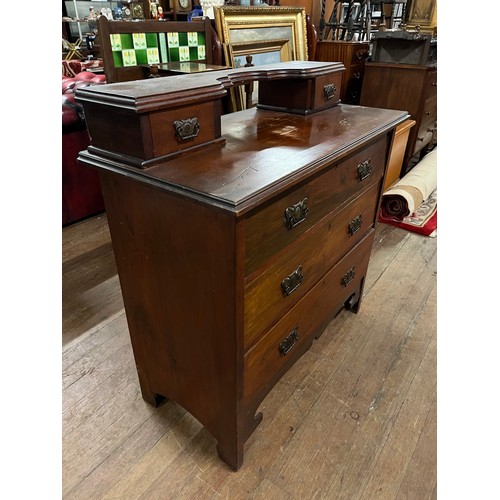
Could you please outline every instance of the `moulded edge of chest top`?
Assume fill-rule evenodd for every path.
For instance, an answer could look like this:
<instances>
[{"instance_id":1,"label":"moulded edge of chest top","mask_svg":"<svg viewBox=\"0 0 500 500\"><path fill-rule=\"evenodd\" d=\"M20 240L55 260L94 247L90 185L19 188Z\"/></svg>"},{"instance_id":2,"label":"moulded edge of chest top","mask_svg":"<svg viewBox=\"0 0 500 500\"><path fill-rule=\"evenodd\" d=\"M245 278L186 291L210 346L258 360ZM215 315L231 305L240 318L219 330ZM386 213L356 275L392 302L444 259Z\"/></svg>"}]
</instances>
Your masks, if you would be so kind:
<instances>
[{"instance_id":1,"label":"moulded edge of chest top","mask_svg":"<svg viewBox=\"0 0 500 500\"><path fill-rule=\"evenodd\" d=\"M268 109L293 113L306 114L316 112L337 105L340 101L341 76L345 69L342 63L328 63L313 61L294 61L257 67L220 70L211 72L95 86L78 89L75 97L83 105L91 142L89 149L93 154L118 161L135 168L146 168L201 148L225 143L221 133L222 97L226 95L228 88L259 80L259 95L263 101L259 105Z\"/></svg>"}]
</instances>

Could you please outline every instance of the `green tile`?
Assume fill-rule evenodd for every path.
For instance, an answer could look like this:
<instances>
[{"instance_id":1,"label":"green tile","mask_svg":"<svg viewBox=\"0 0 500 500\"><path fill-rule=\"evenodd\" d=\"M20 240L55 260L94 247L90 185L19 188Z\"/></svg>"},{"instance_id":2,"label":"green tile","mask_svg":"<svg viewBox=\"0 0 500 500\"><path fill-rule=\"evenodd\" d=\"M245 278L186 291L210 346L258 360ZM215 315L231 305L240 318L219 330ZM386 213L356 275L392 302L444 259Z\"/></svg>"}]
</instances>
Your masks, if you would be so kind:
<instances>
[{"instance_id":1,"label":"green tile","mask_svg":"<svg viewBox=\"0 0 500 500\"><path fill-rule=\"evenodd\" d=\"M158 38L158 34L156 33L147 33L146 35L147 47L159 47Z\"/></svg>"},{"instance_id":2,"label":"green tile","mask_svg":"<svg viewBox=\"0 0 500 500\"><path fill-rule=\"evenodd\" d=\"M121 41L122 49L124 50L128 49L132 49L134 48L132 34L121 34L120 37L121 37Z\"/></svg>"},{"instance_id":3,"label":"green tile","mask_svg":"<svg viewBox=\"0 0 500 500\"><path fill-rule=\"evenodd\" d=\"M114 65L116 68L120 68L123 67L123 60L121 51L116 51L114 52L113 53L113 59Z\"/></svg>"}]
</instances>

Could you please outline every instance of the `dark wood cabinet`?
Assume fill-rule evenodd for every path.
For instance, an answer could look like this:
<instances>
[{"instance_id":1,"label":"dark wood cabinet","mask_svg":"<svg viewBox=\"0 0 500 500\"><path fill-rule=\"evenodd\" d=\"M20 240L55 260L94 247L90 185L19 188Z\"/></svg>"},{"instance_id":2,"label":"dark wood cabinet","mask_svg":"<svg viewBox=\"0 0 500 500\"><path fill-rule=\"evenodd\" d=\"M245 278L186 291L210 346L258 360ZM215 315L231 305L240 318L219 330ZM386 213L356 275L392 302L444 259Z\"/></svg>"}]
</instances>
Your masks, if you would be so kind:
<instances>
[{"instance_id":1,"label":"dark wood cabinet","mask_svg":"<svg viewBox=\"0 0 500 500\"><path fill-rule=\"evenodd\" d=\"M338 104L334 89L341 85L337 66L311 62L277 64L275 73L253 67L241 78L244 83L261 72L269 78L259 81L259 92L265 104L250 110L194 121L200 109L189 104L191 99L207 99L211 85L195 93L192 86L217 78L215 73L174 77L107 86L98 92L90 88L81 91L94 147L80 155L81 163L99 169L134 354L144 400L157 405L165 396L187 409L218 439L218 455L236 470L242 465L244 444L262 418L257 409L270 390L321 334L336 313L344 307L356 311L360 303L371 250L389 148L396 126L407 118L407 113ZM161 138L164 150L177 147L169 131L180 119L195 136L193 123L220 131L221 141L213 142L207 134L204 145L198 143L146 164L132 161L130 156L116 153L126 143L137 142L128 152L155 151ZM106 130L114 122L137 134L114 139ZM290 107L282 98L290 84L295 90ZM310 95L302 104L298 96L304 88ZM281 94L273 107L271 89ZM185 99L172 99L175 87ZM315 109L297 111L304 104ZM221 71L218 82L229 78ZM171 106L164 115L161 106Z\"/></svg>"},{"instance_id":2,"label":"dark wood cabinet","mask_svg":"<svg viewBox=\"0 0 500 500\"><path fill-rule=\"evenodd\" d=\"M320 61L335 61L342 62L346 69L342 78L342 83L341 102L349 104L359 104L364 75L365 61L368 56L369 50L369 42L360 42L333 40L318 41L315 56L315 60Z\"/></svg>"},{"instance_id":3,"label":"dark wood cabinet","mask_svg":"<svg viewBox=\"0 0 500 500\"><path fill-rule=\"evenodd\" d=\"M416 65L389 63L366 62L360 104L364 106L402 110L408 111L416 124L410 131L401 173L403 175L407 172L411 158L422 154L433 147L437 142L437 65Z\"/></svg>"}]
</instances>

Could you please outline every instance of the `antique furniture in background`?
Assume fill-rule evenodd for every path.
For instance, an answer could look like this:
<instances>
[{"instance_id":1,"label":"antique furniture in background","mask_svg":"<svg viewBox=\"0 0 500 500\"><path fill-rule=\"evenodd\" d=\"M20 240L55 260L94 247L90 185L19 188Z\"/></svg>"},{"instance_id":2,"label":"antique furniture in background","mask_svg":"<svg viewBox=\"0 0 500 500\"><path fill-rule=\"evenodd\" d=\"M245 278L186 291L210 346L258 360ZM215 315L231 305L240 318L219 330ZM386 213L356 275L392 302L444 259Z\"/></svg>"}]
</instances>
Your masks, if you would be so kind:
<instances>
[{"instance_id":1,"label":"antique furniture in background","mask_svg":"<svg viewBox=\"0 0 500 500\"><path fill-rule=\"evenodd\" d=\"M202 62L208 64L220 64L220 56L214 55L218 48L215 43L214 31L208 18L203 21L190 22L184 21L171 21L167 22L153 21L132 22L128 21L110 21L103 16L99 17L99 42L107 83L144 79L150 75L149 68L153 65L157 65L172 62Z\"/></svg>"},{"instance_id":2,"label":"antique furniture in background","mask_svg":"<svg viewBox=\"0 0 500 500\"><path fill-rule=\"evenodd\" d=\"M407 110L416 123L410 132L402 168L400 176L404 175L412 165L412 157L417 159L434 147L437 141L437 60L433 59L423 64L404 64L396 62L366 62L360 105L394 109ZM397 39L386 40L397 45L402 41ZM436 55L437 48L431 53ZM398 51L388 51L394 53ZM421 55L418 60L422 60Z\"/></svg>"},{"instance_id":3,"label":"antique furniture in background","mask_svg":"<svg viewBox=\"0 0 500 500\"><path fill-rule=\"evenodd\" d=\"M407 0L370 0L371 16L371 33L387 30L399 29L401 24L404 24L407 16Z\"/></svg>"},{"instance_id":4,"label":"antique furniture in background","mask_svg":"<svg viewBox=\"0 0 500 500\"><path fill-rule=\"evenodd\" d=\"M425 33L429 33L433 35L437 35L437 0L410 0L409 12L407 22L408 26L413 28L413 27L418 26L421 32Z\"/></svg>"},{"instance_id":5,"label":"antique furniture in background","mask_svg":"<svg viewBox=\"0 0 500 500\"><path fill-rule=\"evenodd\" d=\"M351 0L347 1L337 0L332 0L327 10L327 0L322 0L321 5L321 14L318 29L319 40L339 40L346 41L357 40L361 41L370 39L371 15L370 0L364 0L357 1Z\"/></svg>"},{"instance_id":6,"label":"antique furniture in background","mask_svg":"<svg viewBox=\"0 0 500 500\"><path fill-rule=\"evenodd\" d=\"M365 61L368 56L369 50L369 42L350 42L338 40L323 40L318 42L316 49L315 60L320 61L338 61L343 63L346 69L343 75L342 82L341 99L343 103L352 104L359 104L364 73Z\"/></svg>"},{"instance_id":7,"label":"antique furniture in background","mask_svg":"<svg viewBox=\"0 0 500 500\"><path fill-rule=\"evenodd\" d=\"M410 130L415 126L416 122L412 119L408 119L396 127L395 133L391 146L388 160L387 171L383 187L383 192L385 190L400 178L400 174L403 164L405 152L408 141Z\"/></svg>"},{"instance_id":8,"label":"antique furniture in background","mask_svg":"<svg viewBox=\"0 0 500 500\"><path fill-rule=\"evenodd\" d=\"M395 31L383 31L375 33L372 39L372 47L370 59L371 62L381 62L424 65L437 63L437 39L433 39L430 34L424 34L417 31L397 30Z\"/></svg>"},{"instance_id":9,"label":"antique furniture in background","mask_svg":"<svg viewBox=\"0 0 500 500\"><path fill-rule=\"evenodd\" d=\"M341 308L358 311L374 236L374 226L382 190L387 158L395 127L407 118L407 112L339 105L342 64L294 61L280 64L107 85L94 92L92 88L80 90L77 97L85 109L93 144L80 157L81 163L99 171L136 364L143 398L155 406L168 397L192 413L216 438L218 455L235 470L242 466L245 441L263 418L257 408L276 383L311 345ZM229 87L256 79L259 83L259 107L221 116L220 101Z\"/></svg>"}]
</instances>

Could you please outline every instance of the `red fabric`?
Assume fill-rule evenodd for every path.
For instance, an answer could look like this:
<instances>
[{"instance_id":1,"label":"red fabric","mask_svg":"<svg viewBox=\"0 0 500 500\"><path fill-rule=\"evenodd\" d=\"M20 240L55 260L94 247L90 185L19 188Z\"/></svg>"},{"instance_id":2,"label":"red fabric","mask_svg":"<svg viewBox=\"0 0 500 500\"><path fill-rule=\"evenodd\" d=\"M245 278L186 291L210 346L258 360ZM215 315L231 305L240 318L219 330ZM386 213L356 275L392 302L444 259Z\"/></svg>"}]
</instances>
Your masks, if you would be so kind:
<instances>
[{"instance_id":1,"label":"red fabric","mask_svg":"<svg viewBox=\"0 0 500 500\"><path fill-rule=\"evenodd\" d=\"M86 71L82 71L72 78L62 76L62 83L62 215L62 222L63 226L101 212L105 210L97 172L90 168L78 164L77 159L79 152L87 148L90 142L84 118L83 108L75 99L75 91L79 87L105 83L105 76Z\"/></svg>"},{"instance_id":2,"label":"red fabric","mask_svg":"<svg viewBox=\"0 0 500 500\"><path fill-rule=\"evenodd\" d=\"M82 71L72 78L62 76L62 125L65 127L81 125L81 129L84 127L83 108L75 99L75 92L80 87L85 87L98 84L105 84L105 75L97 75L91 72L86 71Z\"/></svg>"},{"instance_id":3,"label":"red fabric","mask_svg":"<svg viewBox=\"0 0 500 500\"><path fill-rule=\"evenodd\" d=\"M437 228L437 208L423 226L415 225L406 223L389 218L385 218L382 214L382 212L379 212L378 220L383 223L404 229L413 232L427 236L430 236Z\"/></svg>"}]
</instances>

